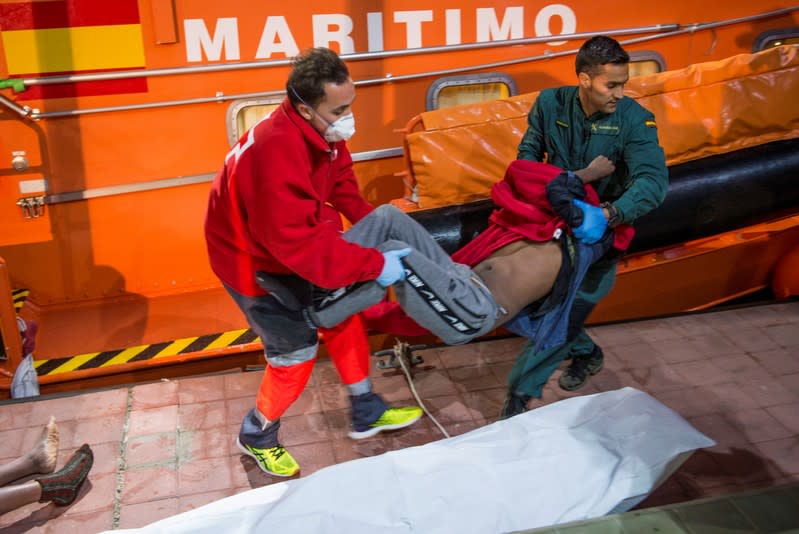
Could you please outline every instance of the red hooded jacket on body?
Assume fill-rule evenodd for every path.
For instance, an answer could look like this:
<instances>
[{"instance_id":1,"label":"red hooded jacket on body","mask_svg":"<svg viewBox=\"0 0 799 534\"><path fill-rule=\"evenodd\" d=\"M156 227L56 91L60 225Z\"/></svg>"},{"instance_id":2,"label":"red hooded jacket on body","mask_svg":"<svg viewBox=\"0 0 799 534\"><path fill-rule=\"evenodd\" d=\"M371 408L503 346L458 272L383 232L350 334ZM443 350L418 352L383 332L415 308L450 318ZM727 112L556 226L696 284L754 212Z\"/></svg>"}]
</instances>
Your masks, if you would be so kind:
<instances>
[{"instance_id":1,"label":"red hooded jacket on body","mask_svg":"<svg viewBox=\"0 0 799 534\"><path fill-rule=\"evenodd\" d=\"M377 278L383 266L383 255L377 250L350 243L342 239L339 212L354 224L374 208L361 196L352 168L352 159L345 142L329 143L298 114L287 98L270 116L253 126L227 155L224 165L215 178L211 189L205 224L207 247L212 270L224 283L242 295L257 296L266 294L255 282L255 272L260 271L276 274L295 274L318 286L331 289Z\"/></svg>"},{"instance_id":2,"label":"red hooded jacket on body","mask_svg":"<svg viewBox=\"0 0 799 534\"><path fill-rule=\"evenodd\" d=\"M545 163L522 160L515 160L510 164L502 181L495 183L491 191L492 200L498 207L489 218L489 225L487 229L452 255L453 260L473 267L504 246L519 240L528 239L534 242L544 242L552 239L557 229L568 230L568 225L553 210L547 197L547 185L564 171L558 167ZM622 224L614 228L613 248L623 251L628 248L634 235L634 229L628 224ZM599 206L599 198L592 186L586 185L584 202L595 206Z\"/></svg>"}]
</instances>

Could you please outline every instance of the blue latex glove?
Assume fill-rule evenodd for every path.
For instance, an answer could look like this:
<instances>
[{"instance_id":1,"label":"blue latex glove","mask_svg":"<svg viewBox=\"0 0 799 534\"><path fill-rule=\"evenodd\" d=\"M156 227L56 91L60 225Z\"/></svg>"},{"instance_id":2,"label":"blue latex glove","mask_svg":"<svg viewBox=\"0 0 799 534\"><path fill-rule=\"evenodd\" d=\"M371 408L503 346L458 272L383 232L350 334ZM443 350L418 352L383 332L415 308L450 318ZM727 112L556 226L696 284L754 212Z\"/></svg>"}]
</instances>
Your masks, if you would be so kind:
<instances>
[{"instance_id":1,"label":"blue latex glove","mask_svg":"<svg viewBox=\"0 0 799 534\"><path fill-rule=\"evenodd\" d=\"M410 254L412 250L411 248L405 248L396 250L388 251L383 253L384 259L384 265L381 272L376 280L382 287L387 287L400 280L405 280L405 274L404 268L400 259Z\"/></svg>"},{"instance_id":2,"label":"blue latex glove","mask_svg":"<svg viewBox=\"0 0 799 534\"><path fill-rule=\"evenodd\" d=\"M600 240L604 234L607 228L607 220L603 213L602 208L588 204L578 199L573 199L573 204L579 208L583 213L583 223L578 227L572 229L575 237L587 244L593 244Z\"/></svg>"}]
</instances>

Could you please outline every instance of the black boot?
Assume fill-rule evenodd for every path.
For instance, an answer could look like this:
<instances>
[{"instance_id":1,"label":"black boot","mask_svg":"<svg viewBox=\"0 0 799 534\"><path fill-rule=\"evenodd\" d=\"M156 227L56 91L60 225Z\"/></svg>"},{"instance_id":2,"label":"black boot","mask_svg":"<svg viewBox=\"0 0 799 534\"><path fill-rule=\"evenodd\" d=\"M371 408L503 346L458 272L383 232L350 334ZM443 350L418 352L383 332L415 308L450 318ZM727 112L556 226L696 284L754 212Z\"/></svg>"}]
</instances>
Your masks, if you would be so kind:
<instances>
[{"instance_id":1,"label":"black boot","mask_svg":"<svg viewBox=\"0 0 799 534\"><path fill-rule=\"evenodd\" d=\"M563 389L569 391L574 391L584 386L590 376L595 375L600 372L603 367L604 359L603 352L599 346L595 345L591 354L587 355L573 355L571 365L563 372L559 379L559 386Z\"/></svg>"},{"instance_id":2,"label":"black boot","mask_svg":"<svg viewBox=\"0 0 799 534\"><path fill-rule=\"evenodd\" d=\"M532 397L526 395L508 392L500 415L500 419L506 419L519 414L524 413L527 409L527 404Z\"/></svg>"}]
</instances>

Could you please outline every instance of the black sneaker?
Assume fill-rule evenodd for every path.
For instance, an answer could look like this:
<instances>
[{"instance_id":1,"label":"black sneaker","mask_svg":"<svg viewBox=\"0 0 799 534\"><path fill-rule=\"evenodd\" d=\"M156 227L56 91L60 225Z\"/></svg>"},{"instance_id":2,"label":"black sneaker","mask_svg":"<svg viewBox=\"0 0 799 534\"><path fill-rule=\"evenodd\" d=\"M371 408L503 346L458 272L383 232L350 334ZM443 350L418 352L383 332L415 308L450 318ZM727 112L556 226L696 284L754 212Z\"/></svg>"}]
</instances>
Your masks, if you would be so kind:
<instances>
[{"instance_id":1,"label":"black sneaker","mask_svg":"<svg viewBox=\"0 0 799 534\"><path fill-rule=\"evenodd\" d=\"M516 394L509 392L506 397L500 415L500 419L506 419L525 412L527 409L527 404L531 398L530 396Z\"/></svg>"},{"instance_id":2,"label":"black sneaker","mask_svg":"<svg viewBox=\"0 0 799 534\"><path fill-rule=\"evenodd\" d=\"M574 356L570 365L561 375L559 381L559 386L566 391L574 391L584 386L590 376L597 374L603 367L603 352L599 346L595 345L591 354L587 356Z\"/></svg>"}]
</instances>

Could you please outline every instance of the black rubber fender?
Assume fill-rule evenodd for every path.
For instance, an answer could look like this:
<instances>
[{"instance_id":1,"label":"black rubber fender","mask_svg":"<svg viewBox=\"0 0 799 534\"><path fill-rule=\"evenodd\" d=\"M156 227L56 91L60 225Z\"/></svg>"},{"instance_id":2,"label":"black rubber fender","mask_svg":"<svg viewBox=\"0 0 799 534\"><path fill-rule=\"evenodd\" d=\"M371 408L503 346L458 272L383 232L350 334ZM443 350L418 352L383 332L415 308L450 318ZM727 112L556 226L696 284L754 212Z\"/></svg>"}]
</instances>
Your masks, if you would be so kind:
<instances>
[{"instance_id":1,"label":"black rubber fender","mask_svg":"<svg viewBox=\"0 0 799 534\"><path fill-rule=\"evenodd\" d=\"M676 244L740 228L784 215L799 212L799 138L769 143L724 154L715 155L669 167L669 189L663 204L635 222L636 234L629 251L643 251ZM470 241L488 226L488 217L496 207L489 199L465 204L411 212L411 216L421 223L448 253L452 253Z\"/></svg>"}]
</instances>

